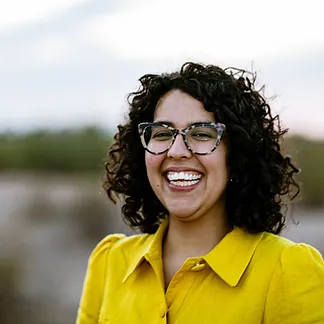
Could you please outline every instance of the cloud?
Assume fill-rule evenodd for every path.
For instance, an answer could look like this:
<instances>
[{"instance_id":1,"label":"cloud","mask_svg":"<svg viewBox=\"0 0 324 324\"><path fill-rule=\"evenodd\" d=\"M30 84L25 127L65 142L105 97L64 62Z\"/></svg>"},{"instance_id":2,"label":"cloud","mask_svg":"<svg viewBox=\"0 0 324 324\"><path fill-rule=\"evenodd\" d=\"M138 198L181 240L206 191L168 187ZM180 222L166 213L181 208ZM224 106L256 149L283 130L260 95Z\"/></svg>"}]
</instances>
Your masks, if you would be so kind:
<instances>
[{"instance_id":1,"label":"cloud","mask_svg":"<svg viewBox=\"0 0 324 324\"><path fill-rule=\"evenodd\" d=\"M12 0L0 2L0 32L4 33L5 32L13 28L20 27L25 24L38 22L43 21L47 19L51 16L65 10L69 9L74 6L82 3L87 0L30 0L26 1L22 0Z\"/></svg>"},{"instance_id":2,"label":"cloud","mask_svg":"<svg viewBox=\"0 0 324 324\"><path fill-rule=\"evenodd\" d=\"M137 78L146 73L157 73L177 70L184 61L189 59L218 64L222 66L230 65L258 71L260 83L268 85L268 96L278 95L278 99L272 105L275 111L279 112L286 125L293 130L324 136L323 94L324 70L324 34L320 33L324 28L317 2L311 0L306 8L295 2L291 9L288 2L246 0L246 2L230 0L215 4L208 0L192 1L150 0L84 0L85 4L75 6L70 10L62 5L60 13L55 14L55 10L39 19L39 23L25 24L0 38L0 87L1 91L0 102L0 131L6 129L20 130L46 127L51 128L75 127L89 123L111 127L122 121L122 117L126 108L125 95L138 87ZM0 20L3 12L0 3ZM31 6L35 6L36 2L30 1Z\"/></svg>"},{"instance_id":3,"label":"cloud","mask_svg":"<svg viewBox=\"0 0 324 324\"><path fill-rule=\"evenodd\" d=\"M178 0L166 0L164 1L144 1L145 6L129 7L125 3L124 10L113 14L105 14L89 20L84 32L89 41L99 45L106 50L115 55L126 59L178 57L222 58L235 59L254 59L258 57L278 55L288 51L292 51L309 46L324 43L324 22L322 18L321 2L314 0L310 3L275 0L271 1L248 0L244 1L236 0L221 1L205 0L196 1Z\"/></svg>"},{"instance_id":4,"label":"cloud","mask_svg":"<svg viewBox=\"0 0 324 324\"><path fill-rule=\"evenodd\" d=\"M76 44L70 38L63 35L55 34L50 34L33 41L35 42L22 41L23 46L15 44L5 47L0 54L0 68L8 70L10 68L14 69L35 67L37 70L41 67L51 67L66 63L70 59L72 59L72 53L75 52L75 48Z\"/></svg>"}]
</instances>

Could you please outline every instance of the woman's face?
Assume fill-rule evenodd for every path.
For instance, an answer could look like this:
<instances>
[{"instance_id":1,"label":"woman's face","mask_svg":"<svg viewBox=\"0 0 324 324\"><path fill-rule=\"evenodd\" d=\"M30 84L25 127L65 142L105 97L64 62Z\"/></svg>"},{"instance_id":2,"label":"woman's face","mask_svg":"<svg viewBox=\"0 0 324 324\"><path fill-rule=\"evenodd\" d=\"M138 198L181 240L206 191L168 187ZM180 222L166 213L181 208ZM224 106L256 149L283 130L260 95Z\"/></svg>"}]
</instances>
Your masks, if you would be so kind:
<instances>
[{"instance_id":1,"label":"woman's face","mask_svg":"<svg viewBox=\"0 0 324 324\"><path fill-rule=\"evenodd\" d=\"M198 155L191 153L186 146L182 136L179 133L169 151L160 155L154 155L148 152L145 153L145 160L149 182L157 197L169 212L171 217L175 217L184 221L189 221L196 220L201 217L213 217L225 211L224 193L228 180L228 174L226 161L227 149L223 141L219 145L210 155ZM203 104L189 95L178 90L172 90L165 95L159 102L154 113L154 122L161 121L167 122L173 127L179 129L183 129L194 123L201 122L215 122L213 114L205 110Z\"/></svg>"}]
</instances>

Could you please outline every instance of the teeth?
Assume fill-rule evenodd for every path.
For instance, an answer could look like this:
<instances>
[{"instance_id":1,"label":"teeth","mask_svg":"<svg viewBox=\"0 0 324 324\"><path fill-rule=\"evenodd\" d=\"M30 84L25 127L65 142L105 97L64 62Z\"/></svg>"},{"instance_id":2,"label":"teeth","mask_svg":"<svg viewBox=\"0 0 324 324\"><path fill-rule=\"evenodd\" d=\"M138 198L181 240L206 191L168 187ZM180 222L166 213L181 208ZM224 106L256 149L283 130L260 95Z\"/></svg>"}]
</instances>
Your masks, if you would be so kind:
<instances>
[{"instance_id":1,"label":"teeth","mask_svg":"<svg viewBox=\"0 0 324 324\"><path fill-rule=\"evenodd\" d=\"M199 182L199 180L196 180L192 181L170 181L170 183L176 186L184 187L186 186L190 186L195 184Z\"/></svg>"},{"instance_id":2,"label":"teeth","mask_svg":"<svg viewBox=\"0 0 324 324\"><path fill-rule=\"evenodd\" d=\"M190 172L168 172L167 175L168 180L171 181L176 181L180 180L183 182L191 181L191 185L194 181L198 182L197 179L198 181L201 177L201 174L194 173Z\"/></svg>"}]
</instances>

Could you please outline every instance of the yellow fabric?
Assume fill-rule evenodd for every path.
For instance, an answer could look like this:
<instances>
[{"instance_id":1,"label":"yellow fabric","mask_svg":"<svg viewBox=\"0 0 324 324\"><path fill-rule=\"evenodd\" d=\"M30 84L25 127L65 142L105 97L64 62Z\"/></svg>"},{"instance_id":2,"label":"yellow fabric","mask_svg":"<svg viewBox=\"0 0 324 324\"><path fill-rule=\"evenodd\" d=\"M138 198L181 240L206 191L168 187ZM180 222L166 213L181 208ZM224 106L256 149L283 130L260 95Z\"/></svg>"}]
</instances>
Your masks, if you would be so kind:
<instances>
[{"instance_id":1,"label":"yellow fabric","mask_svg":"<svg viewBox=\"0 0 324 324\"><path fill-rule=\"evenodd\" d=\"M110 235L100 242L90 257L76 324L110 323L115 324L131 323L135 324L154 323L188 324L195 323L232 324L243 323L283 324L324 323L324 262L319 252L311 246L304 244L297 244L272 234L266 233L251 235L238 228L227 234L219 244L205 256L187 259L171 281L166 292L164 290L161 250L162 240L167 224L165 221L154 235L145 234L128 237L120 234Z\"/></svg>"}]
</instances>

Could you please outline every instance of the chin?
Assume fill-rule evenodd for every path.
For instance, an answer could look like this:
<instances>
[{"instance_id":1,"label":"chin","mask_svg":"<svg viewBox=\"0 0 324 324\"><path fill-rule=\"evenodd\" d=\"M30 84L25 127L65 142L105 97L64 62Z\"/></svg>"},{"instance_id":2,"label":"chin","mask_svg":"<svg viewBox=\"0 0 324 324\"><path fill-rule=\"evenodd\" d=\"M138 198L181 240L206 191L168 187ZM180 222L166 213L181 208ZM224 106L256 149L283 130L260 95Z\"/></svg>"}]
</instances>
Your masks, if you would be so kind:
<instances>
[{"instance_id":1,"label":"chin","mask_svg":"<svg viewBox=\"0 0 324 324\"><path fill-rule=\"evenodd\" d=\"M190 209L184 208L178 209L180 208L170 208L168 209L170 217L180 219L184 219L189 218L193 215L195 214L196 210L195 210L191 208Z\"/></svg>"}]
</instances>

